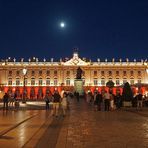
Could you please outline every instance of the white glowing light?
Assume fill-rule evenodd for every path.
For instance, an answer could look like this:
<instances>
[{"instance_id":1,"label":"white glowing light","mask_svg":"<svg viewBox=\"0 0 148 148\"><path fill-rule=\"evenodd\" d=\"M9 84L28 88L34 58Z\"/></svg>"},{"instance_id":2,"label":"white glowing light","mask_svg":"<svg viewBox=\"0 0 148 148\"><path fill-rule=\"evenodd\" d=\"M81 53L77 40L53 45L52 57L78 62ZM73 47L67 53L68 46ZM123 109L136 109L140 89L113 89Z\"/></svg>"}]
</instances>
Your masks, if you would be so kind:
<instances>
[{"instance_id":1,"label":"white glowing light","mask_svg":"<svg viewBox=\"0 0 148 148\"><path fill-rule=\"evenodd\" d=\"M23 70L23 75L26 75L27 71L27 69L25 67Z\"/></svg>"},{"instance_id":2,"label":"white glowing light","mask_svg":"<svg viewBox=\"0 0 148 148\"><path fill-rule=\"evenodd\" d=\"M65 27L65 23L63 22L60 23L61 28L64 28Z\"/></svg>"}]
</instances>

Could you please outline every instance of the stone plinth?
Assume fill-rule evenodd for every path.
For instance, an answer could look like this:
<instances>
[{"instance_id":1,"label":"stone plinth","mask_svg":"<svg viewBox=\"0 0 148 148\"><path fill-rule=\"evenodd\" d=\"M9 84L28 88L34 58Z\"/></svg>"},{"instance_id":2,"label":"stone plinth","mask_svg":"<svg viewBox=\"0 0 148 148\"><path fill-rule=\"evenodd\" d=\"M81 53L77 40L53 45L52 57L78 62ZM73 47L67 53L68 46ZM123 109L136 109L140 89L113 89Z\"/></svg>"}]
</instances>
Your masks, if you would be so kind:
<instances>
[{"instance_id":1,"label":"stone plinth","mask_svg":"<svg viewBox=\"0 0 148 148\"><path fill-rule=\"evenodd\" d=\"M83 80L79 79L76 79L74 82L74 88L77 93L78 91L80 95L83 95L84 92L83 87Z\"/></svg>"}]
</instances>

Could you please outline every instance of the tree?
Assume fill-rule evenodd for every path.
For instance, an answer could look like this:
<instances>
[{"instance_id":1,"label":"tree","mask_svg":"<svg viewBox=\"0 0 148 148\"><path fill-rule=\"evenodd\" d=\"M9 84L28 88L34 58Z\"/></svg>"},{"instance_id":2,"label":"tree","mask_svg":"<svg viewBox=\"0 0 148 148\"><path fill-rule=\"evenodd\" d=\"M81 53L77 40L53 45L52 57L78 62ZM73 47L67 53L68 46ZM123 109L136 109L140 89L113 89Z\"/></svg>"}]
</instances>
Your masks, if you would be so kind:
<instances>
[{"instance_id":1,"label":"tree","mask_svg":"<svg viewBox=\"0 0 148 148\"><path fill-rule=\"evenodd\" d=\"M111 80L109 80L106 84L107 87L112 88L114 87L114 82Z\"/></svg>"},{"instance_id":2,"label":"tree","mask_svg":"<svg viewBox=\"0 0 148 148\"><path fill-rule=\"evenodd\" d=\"M123 90L122 97L123 95L123 100L126 101L132 101L133 97L133 93L131 88L128 82L127 81L124 85Z\"/></svg>"}]
</instances>

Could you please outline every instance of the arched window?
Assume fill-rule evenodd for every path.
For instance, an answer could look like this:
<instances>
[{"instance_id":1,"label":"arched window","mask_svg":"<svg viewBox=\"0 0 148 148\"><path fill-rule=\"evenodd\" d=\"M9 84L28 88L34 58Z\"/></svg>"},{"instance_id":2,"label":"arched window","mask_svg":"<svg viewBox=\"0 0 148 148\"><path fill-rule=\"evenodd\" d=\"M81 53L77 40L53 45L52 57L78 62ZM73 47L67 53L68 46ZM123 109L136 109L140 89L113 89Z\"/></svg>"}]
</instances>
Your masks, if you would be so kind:
<instances>
[{"instance_id":1,"label":"arched window","mask_svg":"<svg viewBox=\"0 0 148 148\"><path fill-rule=\"evenodd\" d=\"M70 86L70 79L68 77L66 80L66 85L69 86Z\"/></svg>"},{"instance_id":2,"label":"arched window","mask_svg":"<svg viewBox=\"0 0 148 148\"><path fill-rule=\"evenodd\" d=\"M54 78L54 86L57 86L58 83L57 78Z\"/></svg>"},{"instance_id":3,"label":"arched window","mask_svg":"<svg viewBox=\"0 0 148 148\"><path fill-rule=\"evenodd\" d=\"M20 84L20 78L16 78L16 86L19 86Z\"/></svg>"},{"instance_id":4,"label":"arched window","mask_svg":"<svg viewBox=\"0 0 148 148\"><path fill-rule=\"evenodd\" d=\"M103 78L101 78L101 85L104 86L105 84L105 79Z\"/></svg>"},{"instance_id":5,"label":"arched window","mask_svg":"<svg viewBox=\"0 0 148 148\"><path fill-rule=\"evenodd\" d=\"M50 78L46 78L46 86L49 86L50 84Z\"/></svg>"},{"instance_id":6,"label":"arched window","mask_svg":"<svg viewBox=\"0 0 148 148\"><path fill-rule=\"evenodd\" d=\"M12 84L12 78L9 78L8 81L8 85L11 86Z\"/></svg>"},{"instance_id":7,"label":"arched window","mask_svg":"<svg viewBox=\"0 0 148 148\"><path fill-rule=\"evenodd\" d=\"M39 86L42 86L42 78L39 78L39 83L38 81Z\"/></svg>"},{"instance_id":8,"label":"arched window","mask_svg":"<svg viewBox=\"0 0 148 148\"><path fill-rule=\"evenodd\" d=\"M98 79L96 78L94 78L94 85L97 86L98 84Z\"/></svg>"},{"instance_id":9,"label":"arched window","mask_svg":"<svg viewBox=\"0 0 148 148\"><path fill-rule=\"evenodd\" d=\"M27 81L28 82L26 77L25 80L25 85L27 85Z\"/></svg>"},{"instance_id":10,"label":"arched window","mask_svg":"<svg viewBox=\"0 0 148 148\"><path fill-rule=\"evenodd\" d=\"M35 84L35 78L31 78L31 86L34 86Z\"/></svg>"},{"instance_id":11,"label":"arched window","mask_svg":"<svg viewBox=\"0 0 148 148\"><path fill-rule=\"evenodd\" d=\"M120 81L119 78L116 78L116 86L120 85Z\"/></svg>"},{"instance_id":12,"label":"arched window","mask_svg":"<svg viewBox=\"0 0 148 148\"><path fill-rule=\"evenodd\" d=\"M130 84L133 85L134 83L134 78L130 78Z\"/></svg>"}]
</instances>

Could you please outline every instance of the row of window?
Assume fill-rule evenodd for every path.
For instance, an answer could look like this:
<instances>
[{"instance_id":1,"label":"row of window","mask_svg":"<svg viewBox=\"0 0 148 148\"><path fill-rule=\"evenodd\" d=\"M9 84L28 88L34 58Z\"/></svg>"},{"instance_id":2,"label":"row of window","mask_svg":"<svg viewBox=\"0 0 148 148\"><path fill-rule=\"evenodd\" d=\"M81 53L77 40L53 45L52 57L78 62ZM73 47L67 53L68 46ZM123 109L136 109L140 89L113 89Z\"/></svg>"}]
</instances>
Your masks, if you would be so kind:
<instances>
[{"instance_id":1,"label":"row of window","mask_svg":"<svg viewBox=\"0 0 148 148\"><path fill-rule=\"evenodd\" d=\"M110 76L114 75L113 74L113 72L111 71L107 71L106 75L107 74ZM120 76L118 75L122 72L116 71L115 74L116 76ZM130 71L130 76L134 76L134 71ZM98 71L94 71L94 76L97 76L98 75ZM105 75L105 71L101 71L101 76L104 76ZM123 76L126 76L127 75L127 71L123 71ZM137 75L140 76L141 76L141 71L137 71Z\"/></svg>"},{"instance_id":2,"label":"row of window","mask_svg":"<svg viewBox=\"0 0 148 148\"><path fill-rule=\"evenodd\" d=\"M116 85L119 86L117 85L125 84L127 81L127 79L123 79L122 83L119 79L116 79L115 82ZM141 79L138 79L137 82L135 82L135 80L134 79L130 79L130 84L133 85L133 84L137 83L140 84L141 83ZM106 85L106 83L105 79L101 79L101 84L102 86ZM98 80L99 79L94 79L94 85L97 85L95 86L99 85ZM111 80L110 78L109 80Z\"/></svg>"},{"instance_id":3,"label":"row of window","mask_svg":"<svg viewBox=\"0 0 148 148\"><path fill-rule=\"evenodd\" d=\"M113 74L113 72L111 71L107 71L107 74L110 76L114 75ZM42 70L39 70L38 73L40 77L43 73ZM50 71L48 69L46 72L47 77L48 76L50 75ZM16 75L19 76L21 74L20 71L16 71ZM54 76L57 76L58 73L56 69L54 72ZM34 76L35 76L35 72L37 71L31 71L31 75ZM98 75L98 71L94 71L94 76L97 76ZM126 76L127 75L127 71L123 71L123 76ZM134 71L130 71L130 75L133 76L134 76ZM140 76L141 76L141 71L137 71L137 75ZM105 75L105 71L101 71L101 75L104 76ZM66 74L68 77L70 75L70 71L67 71ZM118 71L116 71L116 76L119 76L120 72ZM9 71L8 75L9 73L9 76L12 76L12 71ZM83 70L83 75L84 77L85 73Z\"/></svg>"},{"instance_id":4,"label":"row of window","mask_svg":"<svg viewBox=\"0 0 148 148\"><path fill-rule=\"evenodd\" d=\"M42 86L43 84L43 79L41 78L39 78L38 83L39 86ZM50 78L47 78L46 80L46 84L47 86L51 85L50 80ZM53 82L53 85L57 86L58 84L58 80L56 77ZM34 86L35 84L35 78L31 78L31 86ZM105 79L103 78L102 77L101 82L100 84L104 86L106 83ZM98 81L99 83L98 79L94 79L93 83L95 83L92 85L97 85L95 86L99 85ZM19 86L20 84L20 79L18 78L16 78L16 85ZM120 85L120 82L122 82L118 79L116 79L115 82L116 85ZM9 78L8 81L8 85L12 85L12 78ZM70 86L70 79L66 79L66 85L69 86ZM135 81L134 79L130 79L130 83L132 86L135 82ZM24 82L25 86L26 85L28 84L27 79L25 79ZM123 83L122 81L123 84L127 82L127 79L123 79ZM138 78L137 83L141 83L141 79L139 79ZM83 79L83 83L85 86L85 79ZM111 80L113 79L108 79Z\"/></svg>"}]
</instances>

